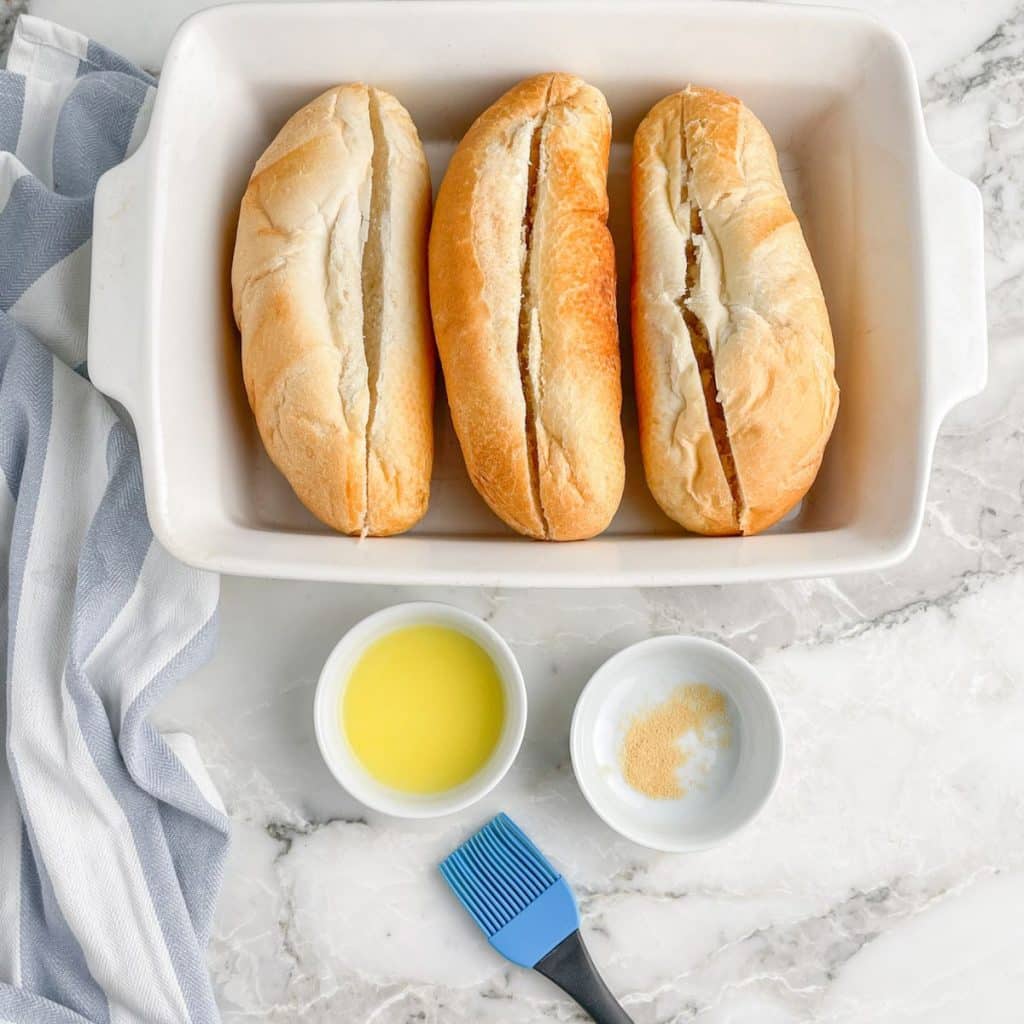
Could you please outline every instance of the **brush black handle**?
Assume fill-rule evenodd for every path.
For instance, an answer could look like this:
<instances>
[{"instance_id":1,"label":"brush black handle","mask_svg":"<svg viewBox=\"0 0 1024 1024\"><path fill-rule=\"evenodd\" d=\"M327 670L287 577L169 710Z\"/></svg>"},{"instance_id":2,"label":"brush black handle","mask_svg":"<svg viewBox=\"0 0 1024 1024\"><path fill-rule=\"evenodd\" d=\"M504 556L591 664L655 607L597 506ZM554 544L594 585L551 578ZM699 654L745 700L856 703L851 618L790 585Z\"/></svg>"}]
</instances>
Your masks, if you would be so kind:
<instances>
[{"instance_id":1,"label":"brush black handle","mask_svg":"<svg viewBox=\"0 0 1024 1024\"><path fill-rule=\"evenodd\" d=\"M603 982L582 940L580 932L575 930L534 965L534 969L555 983L582 1007L597 1024L633 1024L632 1020L626 1013Z\"/></svg>"}]
</instances>

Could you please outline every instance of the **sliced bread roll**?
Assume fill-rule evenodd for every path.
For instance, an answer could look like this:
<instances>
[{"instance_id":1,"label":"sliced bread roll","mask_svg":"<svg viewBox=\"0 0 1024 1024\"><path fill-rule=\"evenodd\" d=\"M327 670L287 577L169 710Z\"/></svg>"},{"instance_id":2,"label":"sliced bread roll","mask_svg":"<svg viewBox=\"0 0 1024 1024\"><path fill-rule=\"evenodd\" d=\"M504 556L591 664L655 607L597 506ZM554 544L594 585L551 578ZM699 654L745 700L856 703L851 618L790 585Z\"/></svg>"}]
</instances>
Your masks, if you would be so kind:
<instances>
[{"instance_id":1,"label":"sliced bread roll","mask_svg":"<svg viewBox=\"0 0 1024 1024\"><path fill-rule=\"evenodd\" d=\"M614 251L607 227L608 203L606 186L611 126L610 112L600 92L570 74L544 74L519 83L479 117L457 147L438 193L430 240L430 288L432 312L452 416L471 479L491 508L514 529L533 538L566 540L590 537L604 529L618 508L624 480L619 343L616 322Z\"/></svg>"},{"instance_id":2,"label":"sliced bread roll","mask_svg":"<svg viewBox=\"0 0 1024 1024\"><path fill-rule=\"evenodd\" d=\"M634 139L633 174L634 269L632 313L637 397L643 457L648 485L665 513L689 530L705 534L752 534L771 526L801 501L816 475L839 408L832 335L821 287L799 224L790 206L771 139L761 122L738 100L710 89L692 86L657 103L641 124Z\"/></svg>"},{"instance_id":3,"label":"sliced bread roll","mask_svg":"<svg viewBox=\"0 0 1024 1024\"><path fill-rule=\"evenodd\" d=\"M406 111L392 95L362 83L330 89L291 117L256 164L241 205L232 272L235 317L242 335L242 366L247 393L266 450L304 504L325 523L347 534L388 535L408 529L424 515L428 502L433 450L432 425L434 357L427 296L426 253L430 205L429 169L415 127Z\"/></svg>"}]
</instances>

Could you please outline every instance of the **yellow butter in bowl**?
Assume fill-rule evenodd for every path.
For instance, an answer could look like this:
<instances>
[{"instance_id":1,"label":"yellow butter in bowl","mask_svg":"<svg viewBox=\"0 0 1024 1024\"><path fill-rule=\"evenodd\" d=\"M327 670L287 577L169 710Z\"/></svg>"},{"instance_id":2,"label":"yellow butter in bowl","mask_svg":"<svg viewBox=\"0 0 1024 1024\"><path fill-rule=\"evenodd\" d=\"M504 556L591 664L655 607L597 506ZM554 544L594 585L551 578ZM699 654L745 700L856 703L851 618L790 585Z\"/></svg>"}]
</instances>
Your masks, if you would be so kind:
<instances>
[{"instance_id":1,"label":"yellow butter in bowl","mask_svg":"<svg viewBox=\"0 0 1024 1024\"><path fill-rule=\"evenodd\" d=\"M372 643L356 663L340 701L341 726L355 755L369 774L382 784L407 793L439 793L468 781L485 765L499 742L505 715L505 702L501 678L489 654L474 640L459 630L439 625L413 625L395 630Z\"/></svg>"},{"instance_id":2,"label":"yellow butter in bowl","mask_svg":"<svg viewBox=\"0 0 1024 1024\"><path fill-rule=\"evenodd\" d=\"M528 700L522 673L509 646L491 625L469 612L442 603L416 602L384 608L356 624L341 638L323 666L314 701L314 725L317 743L330 772L350 794L374 810L399 817L428 818L452 813L473 804L500 782L515 758L524 736Z\"/></svg>"}]
</instances>

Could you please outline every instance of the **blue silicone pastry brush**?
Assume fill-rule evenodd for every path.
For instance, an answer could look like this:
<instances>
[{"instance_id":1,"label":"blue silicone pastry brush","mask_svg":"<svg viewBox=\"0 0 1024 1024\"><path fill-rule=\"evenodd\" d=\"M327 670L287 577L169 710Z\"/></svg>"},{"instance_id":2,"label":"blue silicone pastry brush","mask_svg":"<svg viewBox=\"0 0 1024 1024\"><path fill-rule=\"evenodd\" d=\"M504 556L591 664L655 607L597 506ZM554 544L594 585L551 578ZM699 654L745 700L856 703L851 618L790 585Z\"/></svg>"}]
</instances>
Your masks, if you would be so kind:
<instances>
[{"instance_id":1,"label":"blue silicone pastry brush","mask_svg":"<svg viewBox=\"0 0 1024 1024\"><path fill-rule=\"evenodd\" d=\"M451 889L497 951L518 965L534 969L562 988L599 1024L632 1024L631 1020L602 981L584 945L579 930L580 920L576 902L565 880L507 815L500 813L441 862L440 870Z\"/></svg>"}]
</instances>

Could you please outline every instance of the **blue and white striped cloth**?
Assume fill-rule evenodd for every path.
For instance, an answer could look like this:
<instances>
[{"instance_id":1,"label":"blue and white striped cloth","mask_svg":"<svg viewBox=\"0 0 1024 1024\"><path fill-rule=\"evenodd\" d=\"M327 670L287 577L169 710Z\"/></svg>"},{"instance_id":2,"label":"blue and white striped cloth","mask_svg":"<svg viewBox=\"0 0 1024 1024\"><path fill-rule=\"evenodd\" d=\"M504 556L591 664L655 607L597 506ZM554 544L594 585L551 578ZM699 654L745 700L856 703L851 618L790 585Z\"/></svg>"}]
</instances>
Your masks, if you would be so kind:
<instances>
[{"instance_id":1,"label":"blue and white striped cloth","mask_svg":"<svg viewBox=\"0 0 1024 1024\"><path fill-rule=\"evenodd\" d=\"M98 176L131 152L145 132L156 84L145 72L77 34L27 15L18 23L0 88L0 600L8 622L0 643L5 693L0 712L5 756L0 761L0 1022L194 1022L219 1019L204 958L227 845L228 821L188 737L158 735L146 715L166 689L209 656L214 640L218 579L176 563L153 541L146 515L134 434L88 381L86 354L92 200Z\"/></svg>"}]
</instances>

